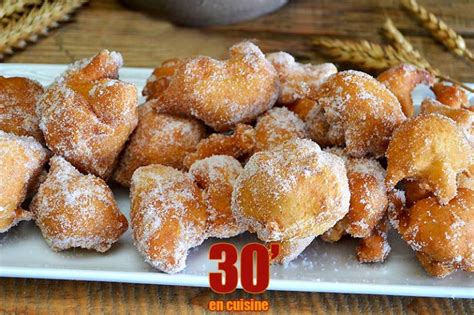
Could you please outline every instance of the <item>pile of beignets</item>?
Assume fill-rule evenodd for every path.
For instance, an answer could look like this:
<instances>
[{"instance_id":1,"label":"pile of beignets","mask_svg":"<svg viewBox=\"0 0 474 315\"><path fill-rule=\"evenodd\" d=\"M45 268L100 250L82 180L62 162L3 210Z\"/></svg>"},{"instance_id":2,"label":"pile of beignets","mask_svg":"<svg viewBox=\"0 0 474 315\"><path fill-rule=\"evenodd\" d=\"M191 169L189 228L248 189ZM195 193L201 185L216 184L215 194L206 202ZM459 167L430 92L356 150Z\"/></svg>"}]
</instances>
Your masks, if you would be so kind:
<instances>
[{"instance_id":1,"label":"pile of beignets","mask_svg":"<svg viewBox=\"0 0 474 315\"><path fill-rule=\"evenodd\" d=\"M467 93L460 87L439 82L428 72L410 65L400 65L387 70L375 78L358 70L340 71L331 63L316 65L298 63L289 53L281 52L265 55L254 43L242 42L230 47L228 60L218 60L204 56L167 60L154 70L142 92L147 101L139 107L136 87L119 79L119 70L123 63L121 54L105 50L90 58L74 63L47 88L27 78L0 78L0 232L5 232L20 221L34 219L49 247L56 251L77 247L106 252L128 228L129 222L119 209L108 183L114 183L129 188L131 201L130 224L135 247L150 265L164 272L175 273L185 269L188 251L208 238L230 238L245 232L255 233L264 244L279 243L280 251L274 262L286 264L297 257L319 235L325 242L336 242L345 237L357 238L356 259L362 263L383 262L389 254L388 233L391 225L413 250L424 269L433 276L443 277L456 270L474 272L474 107L470 105ZM418 84L429 85L435 97L424 100L416 117L411 93Z\"/></svg>"}]
</instances>

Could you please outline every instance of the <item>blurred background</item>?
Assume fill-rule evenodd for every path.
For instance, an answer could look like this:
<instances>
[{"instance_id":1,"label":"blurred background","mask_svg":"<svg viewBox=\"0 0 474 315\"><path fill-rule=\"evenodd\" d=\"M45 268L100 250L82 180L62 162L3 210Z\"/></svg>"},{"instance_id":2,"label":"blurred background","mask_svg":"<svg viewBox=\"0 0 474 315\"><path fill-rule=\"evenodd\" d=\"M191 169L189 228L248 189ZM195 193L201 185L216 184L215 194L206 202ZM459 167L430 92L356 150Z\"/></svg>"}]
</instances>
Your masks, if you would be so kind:
<instances>
[{"instance_id":1,"label":"blurred background","mask_svg":"<svg viewBox=\"0 0 474 315\"><path fill-rule=\"evenodd\" d=\"M474 82L473 62L454 56L432 38L427 30L401 6L399 1L357 0L341 0L337 1L321 0L286 0L226 1L184 0L180 1L112 0L91 0L76 10L69 20L51 31L47 37L42 37L25 49L16 49L14 54L5 57L4 62L31 63L69 63L74 60L91 55L103 48L120 51L124 56L127 67L155 67L162 61L170 58L201 54L217 57L225 57L228 47L239 40L252 38L265 52L283 50L293 53L300 61L321 62L331 60L310 43L314 37L325 36L336 39L365 39L382 44L386 43L380 31L387 17L391 18L396 26L425 57L445 74L460 80ZM474 0L419 0L421 4L439 16L465 38L467 47L474 47ZM231 22L233 24L206 25L206 24Z\"/></svg>"}]
</instances>

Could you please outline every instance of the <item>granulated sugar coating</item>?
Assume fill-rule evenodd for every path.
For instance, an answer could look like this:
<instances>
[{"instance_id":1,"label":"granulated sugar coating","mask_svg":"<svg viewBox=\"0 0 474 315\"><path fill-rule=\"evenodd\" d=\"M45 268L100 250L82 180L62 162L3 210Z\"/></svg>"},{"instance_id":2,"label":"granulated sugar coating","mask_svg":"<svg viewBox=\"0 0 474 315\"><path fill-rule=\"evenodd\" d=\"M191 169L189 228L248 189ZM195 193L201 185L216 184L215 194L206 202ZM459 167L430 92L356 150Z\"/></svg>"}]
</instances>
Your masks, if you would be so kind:
<instances>
[{"instance_id":1,"label":"granulated sugar coating","mask_svg":"<svg viewBox=\"0 0 474 315\"><path fill-rule=\"evenodd\" d=\"M436 113L450 118L455 121L464 133L467 139L468 139L472 146L474 146L474 112L466 108L458 108L452 107L445 105L434 99L430 98L426 98L421 104L420 111L421 114L425 114Z\"/></svg>"},{"instance_id":2,"label":"granulated sugar coating","mask_svg":"<svg viewBox=\"0 0 474 315\"><path fill-rule=\"evenodd\" d=\"M33 199L30 209L36 215L36 222L49 246L55 251L59 251L75 247L79 247L104 252L110 248L128 228L128 223L126 218L119 210L111 190L103 180L93 175L83 175L62 157L56 156L50 159L50 170L45 182L41 184L37 194Z\"/></svg>"},{"instance_id":3,"label":"granulated sugar coating","mask_svg":"<svg viewBox=\"0 0 474 315\"><path fill-rule=\"evenodd\" d=\"M297 138L306 138L307 136L305 125L303 121L295 114L284 107L274 107L258 118L255 128L255 134L256 142L255 151L257 152L271 149L289 140Z\"/></svg>"},{"instance_id":4,"label":"granulated sugar coating","mask_svg":"<svg viewBox=\"0 0 474 315\"><path fill-rule=\"evenodd\" d=\"M32 219L32 214L20 208L21 204L25 198L29 187L40 174L44 164L46 163L49 156L48 151L32 137L24 137L0 131L0 233L5 232L20 221Z\"/></svg>"},{"instance_id":5,"label":"granulated sugar coating","mask_svg":"<svg viewBox=\"0 0 474 315\"><path fill-rule=\"evenodd\" d=\"M417 254L419 260L427 272L437 277L444 277L457 269L474 272L474 191L461 188L455 198L445 205L440 205L434 197L429 197L417 202L409 209L398 213L395 226L403 238Z\"/></svg>"},{"instance_id":6,"label":"granulated sugar coating","mask_svg":"<svg viewBox=\"0 0 474 315\"><path fill-rule=\"evenodd\" d=\"M279 80L276 71L257 46L249 42L242 42L230 47L230 56L228 60L222 61L202 56L194 57L182 60L171 78L168 86L157 99L150 100L157 110L189 115L204 121L204 123L218 131L227 131L239 123L251 122L261 113L271 108L277 100L280 90Z\"/></svg>"},{"instance_id":7,"label":"granulated sugar coating","mask_svg":"<svg viewBox=\"0 0 474 315\"><path fill-rule=\"evenodd\" d=\"M351 195L349 212L344 219L344 228L347 233L354 237L361 238L369 237L386 212L388 201L386 189L384 182L385 178L385 171L378 161L372 158L354 158L347 155L343 149L339 148L329 148L325 151L335 154L343 159L345 162Z\"/></svg>"},{"instance_id":8,"label":"granulated sugar coating","mask_svg":"<svg viewBox=\"0 0 474 315\"><path fill-rule=\"evenodd\" d=\"M170 167L159 165L150 165L138 169L132 177L131 190L131 224L135 246L148 263L159 270L169 273L175 273L184 269L186 265L186 257L190 248L200 245L207 236L206 231L206 223L207 219L206 206L200 189L189 175Z\"/></svg>"},{"instance_id":9,"label":"granulated sugar coating","mask_svg":"<svg viewBox=\"0 0 474 315\"><path fill-rule=\"evenodd\" d=\"M155 112L147 103L139 107L139 120L138 125L131 137L121 158L113 177L115 181L126 187L130 187L130 181L134 171L139 167L154 164L160 164L180 169L184 169L184 158L190 153L195 151L198 144L206 135L206 130L204 125L199 121L193 118L182 117L168 114L163 114Z\"/></svg>"},{"instance_id":10,"label":"granulated sugar coating","mask_svg":"<svg viewBox=\"0 0 474 315\"><path fill-rule=\"evenodd\" d=\"M232 192L237 178L242 173L243 169L239 161L230 156L220 155L214 155L214 156L197 161L190 167L189 172L194 179L198 186L202 188L204 192L203 194L207 209L208 216L207 231L209 237L226 238L232 237L242 233L247 230L247 226L241 222L237 221L232 212L231 205Z\"/></svg>"},{"instance_id":11,"label":"granulated sugar coating","mask_svg":"<svg viewBox=\"0 0 474 315\"><path fill-rule=\"evenodd\" d=\"M400 64L402 65L395 66L385 71L376 78L381 82L396 96L400 103L403 111L406 116L409 117L413 116L414 112L414 107L412 97L412 92L417 85L422 84L430 86L434 83L436 78L428 71L409 64Z\"/></svg>"},{"instance_id":12,"label":"granulated sugar coating","mask_svg":"<svg viewBox=\"0 0 474 315\"><path fill-rule=\"evenodd\" d=\"M392 133L406 118L396 97L382 84L366 73L351 70L338 73L332 76L321 86L317 99L317 104L307 116L306 121L311 138L322 145L346 146L348 155L361 157L369 154L379 158L383 156L390 140Z\"/></svg>"},{"instance_id":13,"label":"granulated sugar coating","mask_svg":"<svg viewBox=\"0 0 474 315\"><path fill-rule=\"evenodd\" d=\"M85 60L74 64L48 88L37 104L37 113L40 118L40 127L44 134L47 146L56 154L62 156L84 173L91 173L103 178L109 178L121 149L137 124L137 106L138 98L135 86L116 80L119 68L122 64L120 54L111 52L103 51L91 59Z\"/></svg>"},{"instance_id":14,"label":"granulated sugar coating","mask_svg":"<svg viewBox=\"0 0 474 315\"><path fill-rule=\"evenodd\" d=\"M232 134L228 134L216 133L212 134L207 138L201 140L197 146L195 152L189 153L184 159L183 165L188 168L196 161L215 155L227 155L235 158L239 158L252 153L254 149L256 141L255 136L255 131L252 126L244 124L238 124Z\"/></svg>"},{"instance_id":15,"label":"granulated sugar coating","mask_svg":"<svg viewBox=\"0 0 474 315\"><path fill-rule=\"evenodd\" d=\"M387 169L386 184L388 189L394 188L397 183L403 179L416 180L425 185L430 189L441 203L446 204L456 196L457 185L456 181L458 174L467 171L474 162L474 150L462 132L452 119L437 114L430 114L426 115L420 115L405 122L395 131L387 151Z\"/></svg>"},{"instance_id":16,"label":"granulated sugar coating","mask_svg":"<svg viewBox=\"0 0 474 315\"><path fill-rule=\"evenodd\" d=\"M281 84L281 92L277 103L284 104L290 104L300 99L307 98L307 97L314 98L320 86L332 75L338 72L334 64L330 63L319 64L317 65L297 63L293 56L285 52L277 52L273 53L267 54L266 58L273 64L278 73Z\"/></svg>"},{"instance_id":17,"label":"granulated sugar coating","mask_svg":"<svg viewBox=\"0 0 474 315\"><path fill-rule=\"evenodd\" d=\"M310 140L294 139L272 150L260 152L252 156L246 165L242 174L238 179L234 189L232 201L232 209L236 217L249 225L262 241L283 241L320 235L330 228L348 212L350 195L348 181L343 160L332 154L321 151L318 145Z\"/></svg>"},{"instance_id":18,"label":"granulated sugar coating","mask_svg":"<svg viewBox=\"0 0 474 315\"><path fill-rule=\"evenodd\" d=\"M8 78L0 76L0 130L22 136L32 136L39 142L44 143L44 139L41 131L39 128L39 120L36 114L36 104L40 96L43 94L44 90L40 83L26 78L18 77L10 77Z\"/></svg>"}]
</instances>

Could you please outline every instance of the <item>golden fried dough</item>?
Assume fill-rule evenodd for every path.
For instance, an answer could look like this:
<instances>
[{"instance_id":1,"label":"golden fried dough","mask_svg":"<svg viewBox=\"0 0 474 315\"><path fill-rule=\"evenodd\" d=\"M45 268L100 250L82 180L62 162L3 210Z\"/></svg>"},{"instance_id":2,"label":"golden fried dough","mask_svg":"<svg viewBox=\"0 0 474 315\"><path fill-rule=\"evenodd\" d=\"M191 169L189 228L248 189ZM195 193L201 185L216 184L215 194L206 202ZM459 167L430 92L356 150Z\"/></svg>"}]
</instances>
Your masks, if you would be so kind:
<instances>
[{"instance_id":1,"label":"golden fried dough","mask_svg":"<svg viewBox=\"0 0 474 315\"><path fill-rule=\"evenodd\" d=\"M110 248L128 228L128 223L126 218L120 211L114 199L113 193L103 180L93 175L83 175L61 156L54 156L50 161L50 169L45 182L41 184L37 194L33 199L30 208L36 217L36 222L49 246L56 251L77 247L104 252Z\"/></svg>"},{"instance_id":2,"label":"golden fried dough","mask_svg":"<svg viewBox=\"0 0 474 315\"><path fill-rule=\"evenodd\" d=\"M235 216L255 231L260 239L267 242L295 240L319 235L325 232L348 213L350 194L344 161L335 155L322 151L318 145L310 140L293 139L269 151L264 151L254 154L246 165L234 188L232 199L232 209Z\"/></svg>"},{"instance_id":3,"label":"golden fried dough","mask_svg":"<svg viewBox=\"0 0 474 315\"><path fill-rule=\"evenodd\" d=\"M306 118L306 123L312 139L322 145L346 146L347 153L355 157L362 157L368 154L378 157L383 156L393 131L406 118L396 97L381 83L366 73L351 70L337 73L329 78L321 87L318 93L316 104Z\"/></svg>"},{"instance_id":4,"label":"golden fried dough","mask_svg":"<svg viewBox=\"0 0 474 315\"><path fill-rule=\"evenodd\" d=\"M474 112L464 108L460 108L452 107L445 105L441 103L436 100L430 98L426 98L421 104L420 113L422 114L437 113L444 116L448 117L455 121L457 125L461 128L468 139L474 147Z\"/></svg>"},{"instance_id":5,"label":"golden fried dough","mask_svg":"<svg viewBox=\"0 0 474 315\"><path fill-rule=\"evenodd\" d=\"M395 227L404 239L416 253L420 261L427 272L436 277L443 277L455 270L461 270L474 272L474 191L461 188L455 198L445 205L440 205L434 197L430 197L418 201L410 208L399 212L395 222Z\"/></svg>"},{"instance_id":6,"label":"golden fried dough","mask_svg":"<svg viewBox=\"0 0 474 315\"><path fill-rule=\"evenodd\" d=\"M120 54L104 50L90 59L81 61L74 64L53 84L49 87L37 105L37 110L40 116L40 127L44 134L47 146L56 154L64 157L82 172L93 174L106 179L110 176L120 151L137 124L137 92L135 86L116 80L119 69L122 65L122 58Z\"/></svg>"},{"instance_id":7,"label":"golden fried dough","mask_svg":"<svg viewBox=\"0 0 474 315\"><path fill-rule=\"evenodd\" d=\"M144 256L145 260L154 267L167 273L176 273L185 268L185 262L189 248L200 245L206 237L206 227L207 217L206 208L201 191L189 175L167 166L157 165L149 165L136 170L132 178L131 187L131 225L134 242L140 254Z\"/></svg>"},{"instance_id":8,"label":"golden fried dough","mask_svg":"<svg viewBox=\"0 0 474 315\"><path fill-rule=\"evenodd\" d=\"M456 108L469 107L469 101L467 92L459 86L455 85L446 85L443 83L437 83L433 85L432 89L436 96L436 99L443 104L450 107Z\"/></svg>"},{"instance_id":9,"label":"golden fried dough","mask_svg":"<svg viewBox=\"0 0 474 315\"><path fill-rule=\"evenodd\" d=\"M32 137L17 136L13 134L0 131L0 233L6 232L10 228L23 220L29 220L33 217L31 213L20 208L21 204L25 199L28 189L39 175L49 156L47 150Z\"/></svg>"},{"instance_id":10,"label":"golden fried dough","mask_svg":"<svg viewBox=\"0 0 474 315\"><path fill-rule=\"evenodd\" d=\"M255 152L267 150L271 149L289 140L299 138L306 138L307 135L304 122L293 113L284 107L274 107L258 118L255 128L255 140L256 138Z\"/></svg>"},{"instance_id":11,"label":"golden fried dough","mask_svg":"<svg viewBox=\"0 0 474 315\"><path fill-rule=\"evenodd\" d=\"M298 117L304 121L306 120L308 114L311 110L316 105L316 101L306 98L295 101L294 103L293 103L285 105L289 110L295 113Z\"/></svg>"},{"instance_id":12,"label":"golden fried dough","mask_svg":"<svg viewBox=\"0 0 474 315\"><path fill-rule=\"evenodd\" d=\"M159 97L159 96L169 85L171 78L174 74L176 69L180 63L180 59L170 59L163 62L160 67L155 68L152 74L148 79L142 93L146 98L148 100Z\"/></svg>"},{"instance_id":13,"label":"golden fried dough","mask_svg":"<svg viewBox=\"0 0 474 315\"><path fill-rule=\"evenodd\" d=\"M0 76L0 130L22 136L31 136L41 143L44 143L43 135L39 127L39 120L36 113L36 103L44 91L42 85L33 80L21 77L10 77L8 78Z\"/></svg>"},{"instance_id":14,"label":"golden fried dough","mask_svg":"<svg viewBox=\"0 0 474 315\"><path fill-rule=\"evenodd\" d=\"M419 68L409 64L400 64L402 65L395 66L381 73L376 79L381 82L396 96L400 103L403 111L406 116L409 117L413 116L414 112L414 107L412 97L412 91L418 84L433 85L435 78L431 73L426 70Z\"/></svg>"},{"instance_id":15,"label":"golden fried dough","mask_svg":"<svg viewBox=\"0 0 474 315\"><path fill-rule=\"evenodd\" d=\"M456 195L456 181L458 174L467 171L474 160L473 148L452 119L437 114L428 114L409 119L395 131L387 151L387 169L386 184L388 189L394 188L397 183L403 179L414 180L429 188L435 195L441 203L446 204Z\"/></svg>"},{"instance_id":16,"label":"golden fried dough","mask_svg":"<svg viewBox=\"0 0 474 315\"><path fill-rule=\"evenodd\" d=\"M160 164L169 166L180 169L184 168L183 161L186 155L194 151L199 143L206 135L205 126L200 122L192 118L182 117L166 114L162 114L155 112L147 103L139 107L139 120L138 125L127 144L113 177L115 181L126 187L130 187L130 181L134 171L139 167L154 164Z\"/></svg>"},{"instance_id":17,"label":"golden fried dough","mask_svg":"<svg viewBox=\"0 0 474 315\"><path fill-rule=\"evenodd\" d=\"M278 101L281 104L289 104L306 97L315 95L322 83L323 83L332 75L338 72L334 64L330 63L318 64L319 65L303 64L296 62L293 56L285 52L277 52L273 53L267 54L266 58L271 62L277 71L281 84L281 92Z\"/></svg>"},{"instance_id":18,"label":"golden fried dough","mask_svg":"<svg viewBox=\"0 0 474 315\"><path fill-rule=\"evenodd\" d=\"M239 158L253 152L255 145L255 131L250 125L238 124L232 134L222 134L218 133L212 134L207 138L201 140L197 146L196 151L186 155L183 162L184 166L188 168L196 161L215 155L227 155L235 158Z\"/></svg>"},{"instance_id":19,"label":"golden fried dough","mask_svg":"<svg viewBox=\"0 0 474 315\"><path fill-rule=\"evenodd\" d=\"M190 115L203 121L207 125L218 131L225 131L233 128L236 124L250 122L254 120L258 115L271 108L278 97L280 89L278 75L276 71L257 46L249 42L242 42L230 47L230 56L228 60L222 61L202 56L185 59L179 62L174 74L170 77L169 85L159 94L157 98L150 101L158 111L166 111L172 113Z\"/></svg>"},{"instance_id":20,"label":"golden fried dough","mask_svg":"<svg viewBox=\"0 0 474 315\"><path fill-rule=\"evenodd\" d=\"M242 223L237 221L232 212L231 207L231 203L232 193L236 179L242 173L243 169L239 161L232 157L223 155L217 155L197 161L190 167L189 172L198 186L204 190L204 199L207 206L208 219L207 222L207 233L209 237L226 238L233 237L246 231L247 227Z\"/></svg>"},{"instance_id":21,"label":"golden fried dough","mask_svg":"<svg viewBox=\"0 0 474 315\"><path fill-rule=\"evenodd\" d=\"M388 202L387 194L384 182L385 175L385 171L378 161L372 158L355 158L348 156L346 152L339 148L330 148L325 150L342 158L345 163L351 196L350 201L350 209L343 221L345 226L345 231L353 237L360 238L364 238L370 236L373 230L385 214Z\"/></svg>"},{"instance_id":22,"label":"golden fried dough","mask_svg":"<svg viewBox=\"0 0 474 315\"><path fill-rule=\"evenodd\" d=\"M373 229L372 234L360 240L358 247L356 249L356 256L358 261L362 263L369 263L384 262L391 250L391 248L387 240L388 236L389 225L386 217L379 221L379 222L375 228Z\"/></svg>"}]
</instances>

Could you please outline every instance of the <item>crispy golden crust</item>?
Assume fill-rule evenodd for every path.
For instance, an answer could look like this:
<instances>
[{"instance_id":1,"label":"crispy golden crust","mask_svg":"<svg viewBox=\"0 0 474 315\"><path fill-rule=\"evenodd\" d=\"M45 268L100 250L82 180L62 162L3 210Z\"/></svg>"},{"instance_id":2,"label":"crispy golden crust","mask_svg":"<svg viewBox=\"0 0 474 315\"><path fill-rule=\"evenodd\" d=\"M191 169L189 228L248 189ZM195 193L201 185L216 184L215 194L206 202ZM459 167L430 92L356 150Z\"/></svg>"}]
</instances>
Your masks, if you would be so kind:
<instances>
[{"instance_id":1,"label":"crispy golden crust","mask_svg":"<svg viewBox=\"0 0 474 315\"><path fill-rule=\"evenodd\" d=\"M204 125L196 119L157 113L147 103L139 107L139 121L137 127L131 137L123 153L117 168L113 176L114 180L126 187L130 187L130 181L134 171L139 167L154 164L160 164L180 169L184 168L183 162L186 155L194 151L199 143L206 135L206 130Z\"/></svg>"},{"instance_id":2,"label":"crispy golden crust","mask_svg":"<svg viewBox=\"0 0 474 315\"><path fill-rule=\"evenodd\" d=\"M344 218L339 221L332 227L324 233L321 235L321 239L326 242L332 243L337 242L342 239L345 234L346 236L347 220L345 216Z\"/></svg>"},{"instance_id":3,"label":"crispy golden crust","mask_svg":"<svg viewBox=\"0 0 474 315\"><path fill-rule=\"evenodd\" d=\"M456 196L456 181L458 174L468 170L474 159L473 149L466 138L453 120L437 114L419 115L409 120L397 129L394 133L387 152L387 169L386 184L388 189L392 189L401 179L415 180L428 187L436 196L441 203L445 204Z\"/></svg>"},{"instance_id":4,"label":"crispy golden crust","mask_svg":"<svg viewBox=\"0 0 474 315\"><path fill-rule=\"evenodd\" d=\"M376 78L385 85L396 96L400 103L403 111L406 116L409 117L413 116L414 112L414 107L412 99L412 92L415 87L420 84L425 84L430 86L435 82L435 78L431 73L427 71L408 64L401 64L385 71Z\"/></svg>"},{"instance_id":5,"label":"crispy golden crust","mask_svg":"<svg viewBox=\"0 0 474 315\"><path fill-rule=\"evenodd\" d=\"M289 140L299 138L306 138L307 135L304 122L293 113L284 107L274 107L258 118L255 128L255 140L256 138L255 152L267 150L271 149Z\"/></svg>"},{"instance_id":6,"label":"crispy golden crust","mask_svg":"<svg viewBox=\"0 0 474 315\"><path fill-rule=\"evenodd\" d=\"M310 96L314 96L317 92L322 83L323 83L332 75L338 72L334 64L330 63L318 64L319 65L303 64L296 62L293 56L285 52L277 52L273 53L267 54L266 58L271 62L277 71L281 84L281 92L278 99L278 103L283 104L288 104L293 103L298 100Z\"/></svg>"},{"instance_id":7,"label":"crispy golden crust","mask_svg":"<svg viewBox=\"0 0 474 315\"><path fill-rule=\"evenodd\" d=\"M443 277L455 270L474 271L474 191L467 189L461 188L455 198L445 205L440 205L434 197L429 197L418 201L410 208L398 212L395 226L403 238L417 254L420 261L427 272L437 277Z\"/></svg>"},{"instance_id":8,"label":"crispy golden crust","mask_svg":"<svg viewBox=\"0 0 474 315\"><path fill-rule=\"evenodd\" d=\"M334 231L329 232L325 237L330 241L337 241L344 235L338 230L343 226L345 232L356 238L362 238L369 237L376 226L384 216L388 203L387 193L384 182L385 175L385 171L378 161L372 158L355 158L348 156L344 149L337 148L329 148L325 151L335 154L344 160L347 171L347 176L349 180L349 187L351 195L350 202L350 209L348 213L341 222L341 225L333 227Z\"/></svg>"},{"instance_id":9,"label":"crispy golden crust","mask_svg":"<svg viewBox=\"0 0 474 315\"><path fill-rule=\"evenodd\" d=\"M388 237L389 225L388 221L386 217L379 221L379 222L370 235L360 240L357 248L356 249L356 256L358 261L362 263L369 263L384 262L391 250L391 248L389 244L387 239Z\"/></svg>"},{"instance_id":10,"label":"crispy golden crust","mask_svg":"<svg viewBox=\"0 0 474 315\"><path fill-rule=\"evenodd\" d=\"M170 59L163 62L160 67L155 68L152 74L148 79L142 93L146 98L148 100L159 97L162 92L169 86L170 81L181 61L178 59Z\"/></svg>"},{"instance_id":11,"label":"crispy golden crust","mask_svg":"<svg viewBox=\"0 0 474 315\"><path fill-rule=\"evenodd\" d=\"M459 86L455 85L446 85L442 83L437 83L433 85L432 89L436 96L436 99L443 104L450 107L455 108L469 107L469 101L467 92Z\"/></svg>"},{"instance_id":12,"label":"crispy golden crust","mask_svg":"<svg viewBox=\"0 0 474 315\"><path fill-rule=\"evenodd\" d=\"M120 54L104 50L89 60L84 60L72 65L54 84L49 87L38 103L37 110L40 117L40 127L44 134L47 145L56 154L64 157L82 172L90 173L106 179L110 176L120 151L137 124L137 92L135 86L116 80L122 61Z\"/></svg>"},{"instance_id":13,"label":"crispy golden crust","mask_svg":"<svg viewBox=\"0 0 474 315\"><path fill-rule=\"evenodd\" d=\"M307 98L303 98L298 100L293 103L292 103L285 105L289 110L295 113L298 117L304 121L305 121L308 115L308 114L311 110L316 104L317 103L313 100Z\"/></svg>"},{"instance_id":14,"label":"crispy golden crust","mask_svg":"<svg viewBox=\"0 0 474 315\"><path fill-rule=\"evenodd\" d=\"M242 42L230 47L230 56L228 60L222 61L202 56L185 59L178 63L174 73L171 77L168 86L159 94L157 98L150 101L157 110L173 113L189 115L204 121L204 123L218 131L225 131L233 128L236 124L250 122L254 120L258 115L272 107L278 97L280 89L278 76L274 68L257 46L249 42Z\"/></svg>"},{"instance_id":15,"label":"crispy golden crust","mask_svg":"<svg viewBox=\"0 0 474 315\"><path fill-rule=\"evenodd\" d=\"M212 134L207 138L201 140L197 146L195 151L186 155L183 162L184 166L188 168L196 161L215 155L227 155L235 158L239 158L254 151L255 143L255 131L250 125L238 124L232 134L220 134L218 133Z\"/></svg>"},{"instance_id":16,"label":"crispy golden crust","mask_svg":"<svg viewBox=\"0 0 474 315\"><path fill-rule=\"evenodd\" d=\"M406 199L406 204L409 208L410 207L416 202L419 200L424 199L428 197L433 195L431 190L428 185L422 183L414 180L404 180L403 183Z\"/></svg>"},{"instance_id":17,"label":"crispy golden crust","mask_svg":"<svg viewBox=\"0 0 474 315\"><path fill-rule=\"evenodd\" d=\"M457 125L461 128L466 136L474 147L474 112L471 111L465 108L461 108L451 107L443 104L435 100L430 98L426 98L421 104L420 113L422 114L437 113L444 116L448 117L455 121Z\"/></svg>"},{"instance_id":18,"label":"crispy golden crust","mask_svg":"<svg viewBox=\"0 0 474 315\"><path fill-rule=\"evenodd\" d=\"M56 156L50 160L50 170L44 183L40 187L30 206L31 211L35 214L36 222L49 246L55 251L59 251L75 247L79 247L104 252L110 248L128 228L128 223L126 218L120 211L114 199L112 191L103 180L93 175L83 175L62 157Z\"/></svg>"},{"instance_id":19,"label":"crispy golden crust","mask_svg":"<svg viewBox=\"0 0 474 315\"><path fill-rule=\"evenodd\" d=\"M201 244L207 236L206 231L206 225L207 217L206 208L201 191L190 176L170 167L159 165L150 165L138 169L132 177L131 190L131 224L135 246L148 263L159 270L169 273L175 273L184 269L188 250Z\"/></svg>"},{"instance_id":20,"label":"crispy golden crust","mask_svg":"<svg viewBox=\"0 0 474 315\"><path fill-rule=\"evenodd\" d=\"M350 196L346 171L343 161L335 155L321 151L318 145L310 140L293 139L272 150L259 152L253 155L246 165L234 188L232 199L232 209L235 216L250 226L257 234L260 239L267 242L276 241L282 241L305 238L322 234L343 217L349 211L349 200Z\"/></svg>"},{"instance_id":21,"label":"crispy golden crust","mask_svg":"<svg viewBox=\"0 0 474 315\"><path fill-rule=\"evenodd\" d=\"M0 76L0 130L22 136L31 136L41 143L44 143L43 135L39 127L39 120L36 114L36 103L44 91L43 87L36 81L20 77L12 77L8 78Z\"/></svg>"},{"instance_id":22,"label":"crispy golden crust","mask_svg":"<svg viewBox=\"0 0 474 315\"><path fill-rule=\"evenodd\" d=\"M357 157L361 157L370 154L376 157L383 157L392 133L406 118L396 97L381 83L366 73L351 70L337 73L329 78L321 87L316 98L317 103L308 115L306 121L311 138L322 145L346 146L348 154Z\"/></svg>"},{"instance_id":23,"label":"crispy golden crust","mask_svg":"<svg viewBox=\"0 0 474 315\"><path fill-rule=\"evenodd\" d=\"M24 137L0 131L0 233L6 232L10 228L23 220L31 220L32 214L20 208L21 204L24 200L26 196L28 188L40 174L43 166L47 161L49 154L45 148L32 137Z\"/></svg>"},{"instance_id":24,"label":"crispy golden crust","mask_svg":"<svg viewBox=\"0 0 474 315\"><path fill-rule=\"evenodd\" d=\"M232 212L231 207L231 201L232 193L236 179L242 173L243 169L239 161L232 157L221 155L216 155L205 159L197 161L191 166L189 172L192 176L199 187L203 189L204 193L204 199L207 206L208 219L207 222L207 232L209 237L226 238L233 237L246 231L247 227L242 223L237 221Z\"/></svg>"}]
</instances>

